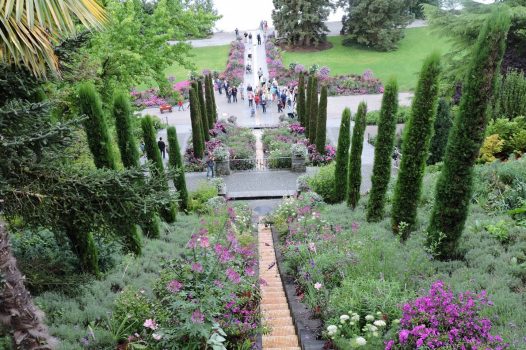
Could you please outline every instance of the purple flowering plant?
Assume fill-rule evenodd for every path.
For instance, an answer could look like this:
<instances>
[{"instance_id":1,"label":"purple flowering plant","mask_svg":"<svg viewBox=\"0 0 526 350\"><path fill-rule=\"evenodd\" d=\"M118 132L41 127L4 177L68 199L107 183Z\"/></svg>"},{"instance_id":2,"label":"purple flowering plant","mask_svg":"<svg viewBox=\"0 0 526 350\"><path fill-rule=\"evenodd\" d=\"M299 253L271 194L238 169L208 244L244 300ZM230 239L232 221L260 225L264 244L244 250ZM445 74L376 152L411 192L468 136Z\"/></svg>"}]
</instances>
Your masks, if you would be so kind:
<instances>
[{"instance_id":1,"label":"purple flowering plant","mask_svg":"<svg viewBox=\"0 0 526 350\"><path fill-rule=\"evenodd\" d=\"M493 303L487 298L486 292L474 293L469 291L456 294L441 281L434 282L427 294L402 306L403 315L400 321L400 327L395 338L385 342L385 350L404 349L436 349L443 348L465 350L483 350L488 349L501 350L509 347L500 336L491 334L492 325L489 319L481 316L482 311Z\"/></svg>"}]
</instances>

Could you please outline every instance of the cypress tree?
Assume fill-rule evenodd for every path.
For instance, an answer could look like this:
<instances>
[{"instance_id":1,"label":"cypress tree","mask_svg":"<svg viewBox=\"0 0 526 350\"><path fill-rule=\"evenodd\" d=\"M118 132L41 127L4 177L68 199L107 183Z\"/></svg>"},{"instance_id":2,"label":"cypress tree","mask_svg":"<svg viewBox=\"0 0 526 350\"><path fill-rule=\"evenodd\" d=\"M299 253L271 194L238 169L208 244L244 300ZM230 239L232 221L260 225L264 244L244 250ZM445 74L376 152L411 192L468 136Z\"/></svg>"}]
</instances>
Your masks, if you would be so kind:
<instances>
[{"instance_id":1,"label":"cypress tree","mask_svg":"<svg viewBox=\"0 0 526 350\"><path fill-rule=\"evenodd\" d=\"M439 100L438 106L437 113L434 124L434 134L431 140L429 155L427 162L428 165L431 165L441 161L443 157L447 143L449 131L452 125L452 119L450 107L448 102L443 98Z\"/></svg>"},{"instance_id":2,"label":"cypress tree","mask_svg":"<svg viewBox=\"0 0 526 350\"><path fill-rule=\"evenodd\" d=\"M310 125L310 119L311 107L311 102L313 79L312 75L310 75L308 80L306 94L305 109L304 116L305 138L309 139Z\"/></svg>"},{"instance_id":3,"label":"cypress tree","mask_svg":"<svg viewBox=\"0 0 526 350\"><path fill-rule=\"evenodd\" d=\"M207 141L209 140L209 132L208 119L205 99L204 94L203 84L201 80L199 80L198 83L198 95L200 107L200 113L202 125L203 135L204 140Z\"/></svg>"},{"instance_id":4,"label":"cypress tree","mask_svg":"<svg viewBox=\"0 0 526 350\"><path fill-rule=\"evenodd\" d=\"M479 34L465 83L458 113L455 119L448 142L444 159L444 166L437 183L435 201L428 230L428 246L432 248L440 259L448 258L454 255L457 242L462 233L467 216L472 192L473 166L484 138L485 129L487 122L487 111L488 103L491 99L496 78L499 71L505 48L506 37L510 26L510 18L506 11L496 11L488 19Z\"/></svg>"},{"instance_id":5,"label":"cypress tree","mask_svg":"<svg viewBox=\"0 0 526 350\"><path fill-rule=\"evenodd\" d=\"M378 133L375 144L375 152L372 179L372 186L369 198L367 213L367 221L371 222L380 221L384 213L385 197L391 175L391 156L393 152L396 127L396 122L398 107L398 87L396 79L390 79L386 85L384 91L378 125Z\"/></svg>"},{"instance_id":6,"label":"cypress tree","mask_svg":"<svg viewBox=\"0 0 526 350\"><path fill-rule=\"evenodd\" d=\"M208 75L205 78L205 82L206 104L206 113L208 120L208 125L209 129L213 129L215 122L215 117L214 119L215 112L213 98L213 90L211 77L212 76Z\"/></svg>"},{"instance_id":7,"label":"cypress tree","mask_svg":"<svg viewBox=\"0 0 526 350\"><path fill-rule=\"evenodd\" d=\"M132 113L128 97L125 93L117 93L114 97L112 113L115 121L119 148L122 162L125 168L139 167L139 151L135 140L133 136L132 123ZM137 227L134 223L129 223L128 227L123 227L123 231L126 232L125 245L131 251L136 254L141 254L142 239ZM144 230L148 228L143 228Z\"/></svg>"},{"instance_id":8,"label":"cypress tree","mask_svg":"<svg viewBox=\"0 0 526 350\"><path fill-rule=\"evenodd\" d=\"M172 126L167 129L167 135L169 147L169 162L170 166L176 170L173 180L174 185L179 194L180 203L179 204L180 209L186 212L188 209L188 194L186 184L184 167L182 158L175 127Z\"/></svg>"},{"instance_id":9,"label":"cypress tree","mask_svg":"<svg viewBox=\"0 0 526 350\"><path fill-rule=\"evenodd\" d=\"M360 197L361 175L361 161L366 123L367 106L365 102L361 102L358 107L358 111L355 117L355 124L353 128L351 151L349 155L347 198L347 204L354 210L356 207Z\"/></svg>"},{"instance_id":10,"label":"cypress tree","mask_svg":"<svg viewBox=\"0 0 526 350\"><path fill-rule=\"evenodd\" d=\"M116 164L114 155L111 148L111 141L110 136L103 112L100 97L92 83L83 83L79 89L79 103L80 113L88 117L84 122L84 128L87 135L88 146L93 156L94 163L97 168L101 168L116 169Z\"/></svg>"},{"instance_id":11,"label":"cypress tree","mask_svg":"<svg viewBox=\"0 0 526 350\"><path fill-rule=\"evenodd\" d=\"M152 162L151 172L153 176L159 177L162 181L164 189L167 191L169 190L160 151L157 145L154 126L152 118L148 115L141 119L141 125L143 133L143 137L145 146L145 150L148 160ZM171 202L159 211L164 220L169 223L174 222L176 218L176 208Z\"/></svg>"},{"instance_id":12,"label":"cypress tree","mask_svg":"<svg viewBox=\"0 0 526 350\"><path fill-rule=\"evenodd\" d=\"M325 150L326 136L327 112L327 86L323 85L321 90L319 108L318 116L317 120L316 137L316 145L317 149L320 154L324 154Z\"/></svg>"},{"instance_id":13,"label":"cypress tree","mask_svg":"<svg viewBox=\"0 0 526 350\"><path fill-rule=\"evenodd\" d=\"M316 140L316 131L318 112L318 82L317 77L313 77L312 82L311 96L310 100L311 108L310 106L309 137L310 144L314 144Z\"/></svg>"},{"instance_id":14,"label":"cypress tree","mask_svg":"<svg viewBox=\"0 0 526 350\"><path fill-rule=\"evenodd\" d=\"M406 126L402 147L402 157L394 195L392 210L392 227L394 232L401 235L402 239L406 240L415 223L418 203L420 198L422 182L429 146L436 109L439 86L438 80L440 72L440 56L435 53L426 58L423 64L412 105L410 118ZM400 225L403 221L406 225L400 233Z\"/></svg>"},{"instance_id":15,"label":"cypress tree","mask_svg":"<svg viewBox=\"0 0 526 350\"><path fill-rule=\"evenodd\" d=\"M210 81L210 91L212 99L213 105L213 119L214 123L217 122L218 118L217 113L217 105L215 99L215 93L212 75L210 73L209 77Z\"/></svg>"},{"instance_id":16,"label":"cypress tree","mask_svg":"<svg viewBox=\"0 0 526 350\"><path fill-rule=\"evenodd\" d=\"M349 149L350 145L350 121L351 113L349 108L345 108L342 114L341 125L340 125L337 149L336 157L335 178L335 187L334 191L336 200L339 202L344 201L347 187L348 175Z\"/></svg>"},{"instance_id":17,"label":"cypress tree","mask_svg":"<svg viewBox=\"0 0 526 350\"><path fill-rule=\"evenodd\" d=\"M298 89L297 113L299 122L303 126L305 126L305 88L304 73L300 72L298 84L299 88Z\"/></svg>"},{"instance_id":18,"label":"cypress tree","mask_svg":"<svg viewBox=\"0 0 526 350\"><path fill-rule=\"evenodd\" d=\"M192 142L193 146L194 154L197 158L203 158L204 147L203 132L202 134L200 123L200 115L199 104L195 89L191 88L189 92L190 100L190 114L192 129Z\"/></svg>"}]
</instances>

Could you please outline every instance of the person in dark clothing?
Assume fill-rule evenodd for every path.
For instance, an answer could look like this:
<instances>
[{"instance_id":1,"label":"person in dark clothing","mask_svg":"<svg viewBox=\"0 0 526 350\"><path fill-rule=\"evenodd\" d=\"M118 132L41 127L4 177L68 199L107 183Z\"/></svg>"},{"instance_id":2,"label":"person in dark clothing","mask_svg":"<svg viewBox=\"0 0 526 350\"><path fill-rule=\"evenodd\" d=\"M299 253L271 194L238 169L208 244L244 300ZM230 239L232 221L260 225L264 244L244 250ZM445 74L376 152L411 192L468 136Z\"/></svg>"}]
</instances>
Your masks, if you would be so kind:
<instances>
[{"instance_id":1,"label":"person in dark clothing","mask_svg":"<svg viewBox=\"0 0 526 350\"><path fill-rule=\"evenodd\" d=\"M249 40L249 43L252 44L252 34L251 32L248 36Z\"/></svg>"},{"instance_id":2,"label":"person in dark clothing","mask_svg":"<svg viewBox=\"0 0 526 350\"><path fill-rule=\"evenodd\" d=\"M260 103L262 108L263 113L266 113L266 104L267 102L265 98L263 98Z\"/></svg>"},{"instance_id":3,"label":"person in dark clothing","mask_svg":"<svg viewBox=\"0 0 526 350\"><path fill-rule=\"evenodd\" d=\"M222 94L223 84L224 83L220 80L218 80L217 83L218 91L220 95Z\"/></svg>"},{"instance_id":4,"label":"person in dark clothing","mask_svg":"<svg viewBox=\"0 0 526 350\"><path fill-rule=\"evenodd\" d=\"M237 27L235 30L236 39L237 37L238 39L239 33L239 31Z\"/></svg>"},{"instance_id":5,"label":"person in dark clothing","mask_svg":"<svg viewBox=\"0 0 526 350\"><path fill-rule=\"evenodd\" d=\"M226 89L224 90L226 90L226 94L228 103L231 103L232 93L232 89L230 88Z\"/></svg>"},{"instance_id":6,"label":"person in dark clothing","mask_svg":"<svg viewBox=\"0 0 526 350\"><path fill-rule=\"evenodd\" d=\"M277 105L278 109L278 113L281 113L283 110L283 105L281 100L278 100L278 104Z\"/></svg>"},{"instance_id":7,"label":"person in dark clothing","mask_svg":"<svg viewBox=\"0 0 526 350\"><path fill-rule=\"evenodd\" d=\"M261 36L258 32L257 37L258 45L261 45Z\"/></svg>"},{"instance_id":8,"label":"person in dark clothing","mask_svg":"<svg viewBox=\"0 0 526 350\"><path fill-rule=\"evenodd\" d=\"M235 87L232 87L232 102L236 103L238 102L237 99L237 95L238 91L237 87L233 86Z\"/></svg>"},{"instance_id":9,"label":"person in dark clothing","mask_svg":"<svg viewBox=\"0 0 526 350\"><path fill-rule=\"evenodd\" d=\"M246 32L244 32L245 44L247 41L248 33Z\"/></svg>"},{"instance_id":10,"label":"person in dark clothing","mask_svg":"<svg viewBox=\"0 0 526 350\"><path fill-rule=\"evenodd\" d=\"M164 160L166 152L166 145L164 141L163 142L162 137L160 137L158 143L157 142L160 151Z\"/></svg>"}]
</instances>

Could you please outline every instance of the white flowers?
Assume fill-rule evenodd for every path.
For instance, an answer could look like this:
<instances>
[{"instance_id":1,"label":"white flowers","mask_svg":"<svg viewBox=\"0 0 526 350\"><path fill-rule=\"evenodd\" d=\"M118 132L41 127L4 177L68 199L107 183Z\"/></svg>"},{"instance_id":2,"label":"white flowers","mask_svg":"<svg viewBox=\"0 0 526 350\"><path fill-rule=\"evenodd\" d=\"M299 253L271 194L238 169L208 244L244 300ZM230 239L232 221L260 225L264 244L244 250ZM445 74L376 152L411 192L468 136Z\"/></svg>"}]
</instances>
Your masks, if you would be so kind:
<instances>
[{"instance_id":1,"label":"white flowers","mask_svg":"<svg viewBox=\"0 0 526 350\"><path fill-rule=\"evenodd\" d=\"M327 328L328 335L329 337L333 337L338 331L338 327L334 325L329 325Z\"/></svg>"},{"instance_id":2,"label":"white flowers","mask_svg":"<svg viewBox=\"0 0 526 350\"><path fill-rule=\"evenodd\" d=\"M375 319L373 315L369 315L365 316L365 319L368 321L374 321L374 319Z\"/></svg>"},{"instance_id":3,"label":"white flowers","mask_svg":"<svg viewBox=\"0 0 526 350\"><path fill-rule=\"evenodd\" d=\"M359 346L363 346L367 344L367 342L365 338L361 337L356 337L355 339L355 343Z\"/></svg>"},{"instance_id":4,"label":"white flowers","mask_svg":"<svg viewBox=\"0 0 526 350\"><path fill-rule=\"evenodd\" d=\"M386 326L386 322L382 320L377 320L373 322L374 325L378 327L384 327Z\"/></svg>"},{"instance_id":5,"label":"white flowers","mask_svg":"<svg viewBox=\"0 0 526 350\"><path fill-rule=\"evenodd\" d=\"M314 285L314 287L316 290L320 290L322 288L322 284L318 282L317 281Z\"/></svg>"},{"instance_id":6,"label":"white flowers","mask_svg":"<svg viewBox=\"0 0 526 350\"><path fill-rule=\"evenodd\" d=\"M341 315L340 318L340 323L344 324L346 321L350 319L351 318L347 315Z\"/></svg>"},{"instance_id":7,"label":"white flowers","mask_svg":"<svg viewBox=\"0 0 526 350\"><path fill-rule=\"evenodd\" d=\"M351 320L351 321L356 322L358 322L360 319L360 315L356 313L352 313Z\"/></svg>"}]
</instances>

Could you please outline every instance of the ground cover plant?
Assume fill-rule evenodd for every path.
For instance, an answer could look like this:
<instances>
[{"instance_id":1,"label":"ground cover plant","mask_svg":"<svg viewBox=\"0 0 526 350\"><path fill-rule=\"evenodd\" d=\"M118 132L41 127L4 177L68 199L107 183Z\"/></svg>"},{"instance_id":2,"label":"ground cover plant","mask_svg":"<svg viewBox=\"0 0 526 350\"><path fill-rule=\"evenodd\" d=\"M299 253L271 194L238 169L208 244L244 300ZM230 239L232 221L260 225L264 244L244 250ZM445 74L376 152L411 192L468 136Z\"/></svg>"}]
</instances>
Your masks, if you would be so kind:
<instances>
[{"instance_id":1,"label":"ground cover plant","mask_svg":"<svg viewBox=\"0 0 526 350\"><path fill-rule=\"evenodd\" d=\"M324 322L323 336L337 349L345 349L363 344L364 348L413 349L416 344L436 344L436 336L452 334L450 348L460 348L464 337L471 337L472 344L494 349L501 348L525 349L526 313L524 309L526 281L526 257L524 216L512 216L509 210L522 207L526 198L524 187L526 182L525 159L475 167L474 197L465 231L459 242L458 253L462 260L437 261L426 247L426 228L429 221L428 213L434 200L434 188L441 166L429 167L425 176L422 197L419 202L417 225L413 234L405 243L392 234L388 216L376 224L365 221L366 199L352 212L344 204L328 205L322 202L320 196L312 192L303 193L298 199L287 199L269 218L281 237L281 247L288 272L293 276L297 284L298 295ZM438 331L433 328L434 318L441 320L455 310L469 309L473 312L463 314L456 324L478 324L482 328L464 328L474 331L470 335L445 325ZM450 306L446 309L436 309L420 315L412 310L424 301L438 295L448 299ZM393 186L392 182L387 195L387 203L393 203ZM473 300L467 304L462 301Z\"/></svg>"},{"instance_id":2,"label":"ground cover plant","mask_svg":"<svg viewBox=\"0 0 526 350\"><path fill-rule=\"evenodd\" d=\"M255 137L249 128L238 127L235 122L235 117L227 120L221 120L215 123L214 127L209 132L211 139L205 143L206 152L210 152L214 157L216 162L229 160L231 169L234 170L247 170L255 167L255 162L252 160L255 159ZM201 171L205 169L205 165L204 160L195 157L193 151L192 140L189 138L185 154L185 171L193 172L194 171Z\"/></svg>"},{"instance_id":3,"label":"ground cover plant","mask_svg":"<svg viewBox=\"0 0 526 350\"><path fill-rule=\"evenodd\" d=\"M415 89L419 70L424 58L431 52L437 50L443 54L448 53L451 46L445 38L435 33L427 27L405 29L405 36L399 43L398 50L387 52L382 52L356 47L347 47L342 45L343 36L329 36L328 41L333 45L331 49L319 52L283 52L283 66L288 66L292 63L297 63L307 67L314 65L324 65L330 68L331 75L335 76L372 70L377 78L385 82L394 74L397 78L401 91L409 91Z\"/></svg>"},{"instance_id":4,"label":"ground cover plant","mask_svg":"<svg viewBox=\"0 0 526 350\"><path fill-rule=\"evenodd\" d=\"M264 130L262 138L263 148L266 156L269 160L269 168L283 168L290 167L292 152L292 145L297 144L301 144L305 146L307 150L307 160L309 164L316 165L328 164L336 157L336 149L331 144L326 144L325 149L325 154L320 154L317 150L316 145L309 142L305 135L305 128L298 123L292 120L285 120L276 128Z\"/></svg>"}]
</instances>

